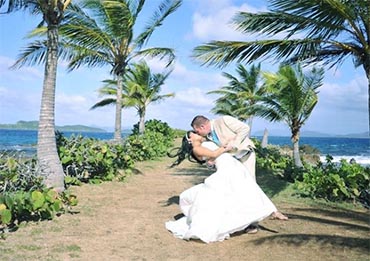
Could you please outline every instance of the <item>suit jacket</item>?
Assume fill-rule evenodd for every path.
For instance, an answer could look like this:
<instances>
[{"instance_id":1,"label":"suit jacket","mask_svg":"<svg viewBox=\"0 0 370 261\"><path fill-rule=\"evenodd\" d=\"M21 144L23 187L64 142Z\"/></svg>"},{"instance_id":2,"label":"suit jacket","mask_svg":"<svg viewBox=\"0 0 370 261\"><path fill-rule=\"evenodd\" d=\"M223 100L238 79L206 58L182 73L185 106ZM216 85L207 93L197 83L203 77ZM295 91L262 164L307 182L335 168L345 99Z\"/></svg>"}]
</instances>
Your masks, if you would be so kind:
<instances>
[{"instance_id":1,"label":"suit jacket","mask_svg":"<svg viewBox=\"0 0 370 261\"><path fill-rule=\"evenodd\" d=\"M211 124L218 138L223 145L232 141L233 146L237 148L238 151L243 150L250 150L251 148L255 148L255 146L248 136L250 128L248 125L233 117L229 116L223 116L214 120L211 120Z\"/></svg>"}]
</instances>

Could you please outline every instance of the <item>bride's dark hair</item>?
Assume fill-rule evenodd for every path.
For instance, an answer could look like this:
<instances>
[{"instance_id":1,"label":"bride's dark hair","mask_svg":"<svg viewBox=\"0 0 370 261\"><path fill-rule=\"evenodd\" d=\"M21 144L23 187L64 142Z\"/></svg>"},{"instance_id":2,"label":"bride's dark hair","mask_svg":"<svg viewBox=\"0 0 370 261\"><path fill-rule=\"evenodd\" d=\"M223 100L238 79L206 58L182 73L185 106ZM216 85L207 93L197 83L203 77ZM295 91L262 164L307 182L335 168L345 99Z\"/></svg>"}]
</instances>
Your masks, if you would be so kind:
<instances>
[{"instance_id":1,"label":"bride's dark hair","mask_svg":"<svg viewBox=\"0 0 370 261\"><path fill-rule=\"evenodd\" d=\"M177 157L176 161L171 164L170 168L174 167L178 165L187 157L189 161L201 164L205 163L205 161L204 160L200 160L194 155L193 151L193 147L189 138L191 133L195 133L192 131L187 131L185 135L182 139L182 143L181 147L176 147L169 151L167 154L169 157L173 158Z\"/></svg>"}]
</instances>

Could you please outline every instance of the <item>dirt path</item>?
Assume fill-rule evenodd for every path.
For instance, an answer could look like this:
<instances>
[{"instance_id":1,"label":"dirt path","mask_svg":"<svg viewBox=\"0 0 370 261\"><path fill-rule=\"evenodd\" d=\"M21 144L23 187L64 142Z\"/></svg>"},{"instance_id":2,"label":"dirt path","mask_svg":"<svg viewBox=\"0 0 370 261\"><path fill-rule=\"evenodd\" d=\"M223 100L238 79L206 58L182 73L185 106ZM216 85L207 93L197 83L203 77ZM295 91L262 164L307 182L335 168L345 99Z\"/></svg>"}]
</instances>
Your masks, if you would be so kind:
<instances>
[{"instance_id":1,"label":"dirt path","mask_svg":"<svg viewBox=\"0 0 370 261\"><path fill-rule=\"evenodd\" d=\"M183 164L175 170L166 168L170 162L166 159L160 162L147 162L139 165L142 174L132 176L127 183L109 182L98 185L86 185L72 188L79 200L79 205L73 209L78 213L63 215L52 221L30 224L7 236L6 240L0 241L0 260L254 260L267 260L271 261L288 260L368 260L370 247L369 234L369 212L364 210L350 211L316 208L311 207L297 201L293 204L278 198L273 200L279 209L290 216L290 221L265 220L259 224L271 231L263 230L254 235L242 234L236 235L223 242L205 244L198 241L185 241L175 238L164 228L164 223L180 213L178 206L178 196L184 189L202 181L208 172L190 163Z\"/></svg>"}]
</instances>

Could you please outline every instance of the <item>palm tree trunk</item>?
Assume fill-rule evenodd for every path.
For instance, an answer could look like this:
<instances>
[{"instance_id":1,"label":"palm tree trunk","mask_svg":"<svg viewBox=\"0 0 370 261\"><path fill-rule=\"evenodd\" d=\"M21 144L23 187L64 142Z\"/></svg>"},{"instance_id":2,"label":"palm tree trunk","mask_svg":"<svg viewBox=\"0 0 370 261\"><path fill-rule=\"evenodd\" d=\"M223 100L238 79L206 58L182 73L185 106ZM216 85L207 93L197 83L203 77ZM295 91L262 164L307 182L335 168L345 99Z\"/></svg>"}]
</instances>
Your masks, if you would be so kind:
<instances>
[{"instance_id":1,"label":"palm tree trunk","mask_svg":"<svg viewBox=\"0 0 370 261\"><path fill-rule=\"evenodd\" d=\"M117 77L117 85L116 104L115 123L115 129L114 136L114 140L118 142L121 141L121 130L122 104L122 77L118 76Z\"/></svg>"},{"instance_id":2,"label":"palm tree trunk","mask_svg":"<svg viewBox=\"0 0 370 261\"><path fill-rule=\"evenodd\" d=\"M368 61L369 66L365 66L366 75L368 80L368 125L369 123L368 128L368 134L370 137L370 61ZM369 59L367 60L370 60L370 56Z\"/></svg>"},{"instance_id":3,"label":"palm tree trunk","mask_svg":"<svg viewBox=\"0 0 370 261\"><path fill-rule=\"evenodd\" d=\"M299 148L299 132L297 133L292 135L293 150L293 154L294 164L296 167L303 167L303 165L300 157Z\"/></svg>"},{"instance_id":4,"label":"palm tree trunk","mask_svg":"<svg viewBox=\"0 0 370 261\"><path fill-rule=\"evenodd\" d=\"M252 136L251 135L252 127L253 120L253 116L251 116L251 118L250 116L248 120L249 130L248 137Z\"/></svg>"},{"instance_id":5,"label":"palm tree trunk","mask_svg":"<svg viewBox=\"0 0 370 261\"><path fill-rule=\"evenodd\" d=\"M363 64L363 68L365 72L366 76L368 80L368 134L370 137L370 53L368 53L366 57L367 57L364 63Z\"/></svg>"},{"instance_id":6,"label":"palm tree trunk","mask_svg":"<svg viewBox=\"0 0 370 261\"><path fill-rule=\"evenodd\" d=\"M140 113L139 126L139 134L144 134L145 130L145 111L143 111Z\"/></svg>"},{"instance_id":7,"label":"palm tree trunk","mask_svg":"<svg viewBox=\"0 0 370 261\"><path fill-rule=\"evenodd\" d=\"M56 191L60 192L64 190L64 173L57 151L55 132L55 100L56 78L58 58L58 26L49 26L47 34L48 40L47 60L45 66L43 88L39 121L38 133L37 154L38 161L42 169L42 173L45 177L44 183L48 187L53 187Z\"/></svg>"}]
</instances>

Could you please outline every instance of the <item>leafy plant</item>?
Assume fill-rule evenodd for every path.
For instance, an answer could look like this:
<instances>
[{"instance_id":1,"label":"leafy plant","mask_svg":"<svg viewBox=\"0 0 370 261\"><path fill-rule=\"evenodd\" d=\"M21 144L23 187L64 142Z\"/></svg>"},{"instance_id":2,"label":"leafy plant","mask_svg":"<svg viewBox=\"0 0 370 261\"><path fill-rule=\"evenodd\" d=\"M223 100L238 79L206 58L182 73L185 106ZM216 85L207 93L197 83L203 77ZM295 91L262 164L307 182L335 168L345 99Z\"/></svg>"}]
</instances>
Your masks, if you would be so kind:
<instances>
[{"instance_id":1,"label":"leafy plant","mask_svg":"<svg viewBox=\"0 0 370 261\"><path fill-rule=\"evenodd\" d=\"M128 174L134 166L133 158L129 155L122 144L117 144L106 142L91 138L87 138L80 135L78 136L73 136L67 139L61 133L57 133L57 137L58 153L64 170L67 176L65 182L71 184L79 184L80 181L84 182L97 183L104 181L113 180L118 175L122 173L117 170L124 170Z\"/></svg>"},{"instance_id":2,"label":"leafy plant","mask_svg":"<svg viewBox=\"0 0 370 261\"><path fill-rule=\"evenodd\" d=\"M343 159L338 164L332 161L333 157L329 155L326 158L326 163L320 163L316 166L308 167L303 175L302 181L296 181L296 187L302 196L307 196L315 198L324 198L331 201L358 200L368 205L370 202L363 202L363 198L361 198L370 187L370 167L364 167L356 163L349 163Z\"/></svg>"},{"instance_id":3,"label":"leafy plant","mask_svg":"<svg viewBox=\"0 0 370 261\"><path fill-rule=\"evenodd\" d=\"M27 221L48 219L52 219L55 215L62 214L72 206L77 205L77 198L67 190L59 194L51 188L48 188L43 184L42 167L38 165L36 159L32 158L27 158L17 157L3 153L0 158L0 230L10 226L15 226L23 221Z\"/></svg>"},{"instance_id":4,"label":"leafy plant","mask_svg":"<svg viewBox=\"0 0 370 261\"><path fill-rule=\"evenodd\" d=\"M175 131L166 123L156 119L152 119L145 122L145 130L144 134L139 134L139 124L135 124L133 128L132 133L125 141L124 145L127 152L135 161L140 161L152 159L167 155L166 154L168 148L172 147L175 135Z\"/></svg>"}]
</instances>

